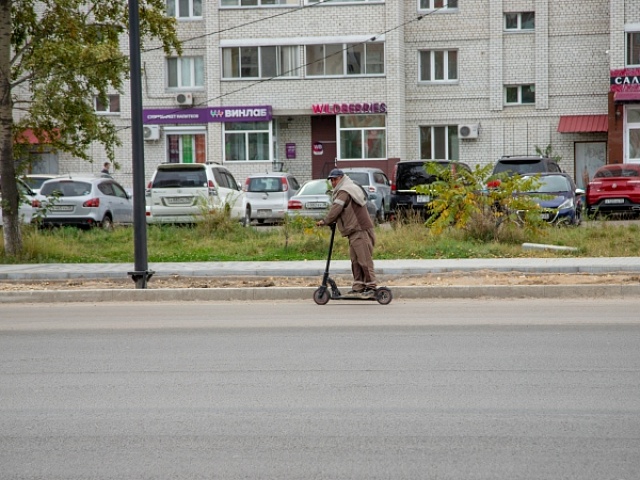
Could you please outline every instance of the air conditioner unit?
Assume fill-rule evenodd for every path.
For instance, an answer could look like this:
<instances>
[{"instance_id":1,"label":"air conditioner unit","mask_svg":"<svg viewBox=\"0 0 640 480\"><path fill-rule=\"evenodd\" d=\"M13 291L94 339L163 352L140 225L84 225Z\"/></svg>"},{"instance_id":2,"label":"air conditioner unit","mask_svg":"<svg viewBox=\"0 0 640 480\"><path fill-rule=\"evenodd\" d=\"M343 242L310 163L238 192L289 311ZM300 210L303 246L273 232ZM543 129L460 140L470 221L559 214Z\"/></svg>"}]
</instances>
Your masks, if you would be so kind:
<instances>
[{"instance_id":1,"label":"air conditioner unit","mask_svg":"<svg viewBox=\"0 0 640 480\"><path fill-rule=\"evenodd\" d=\"M459 138L464 139L474 139L478 138L479 132L479 124L469 124L465 125L458 125L458 132Z\"/></svg>"},{"instance_id":2,"label":"air conditioner unit","mask_svg":"<svg viewBox=\"0 0 640 480\"><path fill-rule=\"evenodd\" d=\"M191 93L179 93L175 95L175 100L178 105L193 105L193 94Z\"/></svg>"},{"instance_id":3,"label":"air conditioner unit","mask_svg":"<svg viewBox=\"0 0 640 480\"><path fill-rule=\"evenodd\" d=\"M143 126L143 134L144 140L148 141L152 141L159 140L160 136L160 127L157 125L147 125Z\"/></svg>"}]
</instances>

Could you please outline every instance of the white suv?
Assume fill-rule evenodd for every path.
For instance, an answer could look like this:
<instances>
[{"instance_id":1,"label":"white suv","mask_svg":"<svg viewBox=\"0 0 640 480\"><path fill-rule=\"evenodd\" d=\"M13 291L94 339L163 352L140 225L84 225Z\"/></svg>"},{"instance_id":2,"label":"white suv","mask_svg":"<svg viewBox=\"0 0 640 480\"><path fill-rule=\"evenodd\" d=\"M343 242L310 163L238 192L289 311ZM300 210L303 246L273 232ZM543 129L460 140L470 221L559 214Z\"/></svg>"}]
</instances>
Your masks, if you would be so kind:
<instances>
[{"instance_id":1,"label":"white suv","mask_svg":"<svg viewBox=\"0 0 640 480\"><path fill-rule=\"evenodd\" d=\"M196 164L174 163L167 163L158 165L146 191L146 218L148 224L161 223L194 223L202 220L205 213L213 211L221 211L228 208L232 218L238 219L246 226L250 221L250 211L247 209L245 195L241 187L230 172L224 167L216 163Z\"/></svg>"}]
</instances>

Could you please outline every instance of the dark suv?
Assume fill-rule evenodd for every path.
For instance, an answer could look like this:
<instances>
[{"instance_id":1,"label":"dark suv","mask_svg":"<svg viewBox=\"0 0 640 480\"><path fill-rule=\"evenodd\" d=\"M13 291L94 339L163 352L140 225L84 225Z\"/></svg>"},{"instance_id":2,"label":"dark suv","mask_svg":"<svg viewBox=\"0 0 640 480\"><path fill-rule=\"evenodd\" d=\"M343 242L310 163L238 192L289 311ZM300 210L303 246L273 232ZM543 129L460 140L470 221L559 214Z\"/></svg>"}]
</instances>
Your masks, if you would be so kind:
<instances>
[{"instance_id":1,"label":"dark suv","mask_svg":"<svg viewBox=\"0 0 640 480\"><path fill-rule=\"evenodd\" d=\"M396 164L392 178L391 195L391 210L396 214L401 213L403 211L412 210L421 213L426 213L427 205L431 200L430 195L420 194L412 189L419 185L428 185L439 179L434 175L430 175L426 170L426 165L433 163L446 168L451 168L454 173L456 169L462 168L470 172L471 170L467 164L461 162L449 160L419 160L417 161L401 161Z\"/></svg>"},{"instance_id":2,"label":"dark suv","mask_svg":"<svg viewBox=\"0 0 640 480\"><path fill-rule=\"evenodd\" d=\"M522 175L540 173L562 173L563 171L555 160L547 157L539 156L524 156L504 156L499 159L494 167L493 175L506 172L510 175L517 174Z\"/></svg>"}]
</instances>

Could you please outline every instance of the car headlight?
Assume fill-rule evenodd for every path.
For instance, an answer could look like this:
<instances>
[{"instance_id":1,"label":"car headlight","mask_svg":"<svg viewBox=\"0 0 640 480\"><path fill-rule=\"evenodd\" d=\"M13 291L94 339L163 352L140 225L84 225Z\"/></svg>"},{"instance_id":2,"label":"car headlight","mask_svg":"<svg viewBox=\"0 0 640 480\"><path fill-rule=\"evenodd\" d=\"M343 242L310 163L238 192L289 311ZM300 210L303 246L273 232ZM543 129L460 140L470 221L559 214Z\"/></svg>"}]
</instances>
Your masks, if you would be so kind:
<instances>
[{"instance_id":1,"label":"car headlight","mask_svg":"<svg viewBox=\"0 0 640 480\"><path fill-rule=\"evenodd\" d=\"M573 198L568 198L557 208L560 209L564 209L573 208L574 206L574 202Z\"/></svg>"}]
</instances>

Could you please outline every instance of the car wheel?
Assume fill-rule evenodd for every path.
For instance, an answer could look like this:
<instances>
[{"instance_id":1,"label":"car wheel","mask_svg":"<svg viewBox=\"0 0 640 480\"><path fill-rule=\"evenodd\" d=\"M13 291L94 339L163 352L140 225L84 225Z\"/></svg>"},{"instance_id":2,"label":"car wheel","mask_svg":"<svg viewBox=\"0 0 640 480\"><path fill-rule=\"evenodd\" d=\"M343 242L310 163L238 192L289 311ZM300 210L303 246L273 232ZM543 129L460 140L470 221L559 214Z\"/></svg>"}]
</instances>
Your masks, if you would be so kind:
<instances>
[{"instance_id":1,"label":"car wheel","mask_svg":"<svg viewBox=\"0 0 640 480\"><path fill-rule=\"evenodd\" d=\"M251 208L247 207L245 211L244 215L241 221L242 226L246 227L250 226L251 222Z\"/></svg>"},{"instance_id":2,"label":"car wheel","mask_svg":"<svg viewBox=\"0 0 640 480\"><path fill-rule=\"evenodd\" d=\"M101 222L100 225L104 230L112 230L114 225L111 216L108 214L107 213Z\"/></svg>"},{"instance_id":3,"label":"car wheel","mask_svg":"<svg viewBox=\"0 0 640 480\"><path fill-rule=\"evenodd\" d=\"M380 224L384 223L386 219L385 209L385 205L384 202L382 202L380 208L377 213L377 222Z\"/></svg>"}]
</instances>

